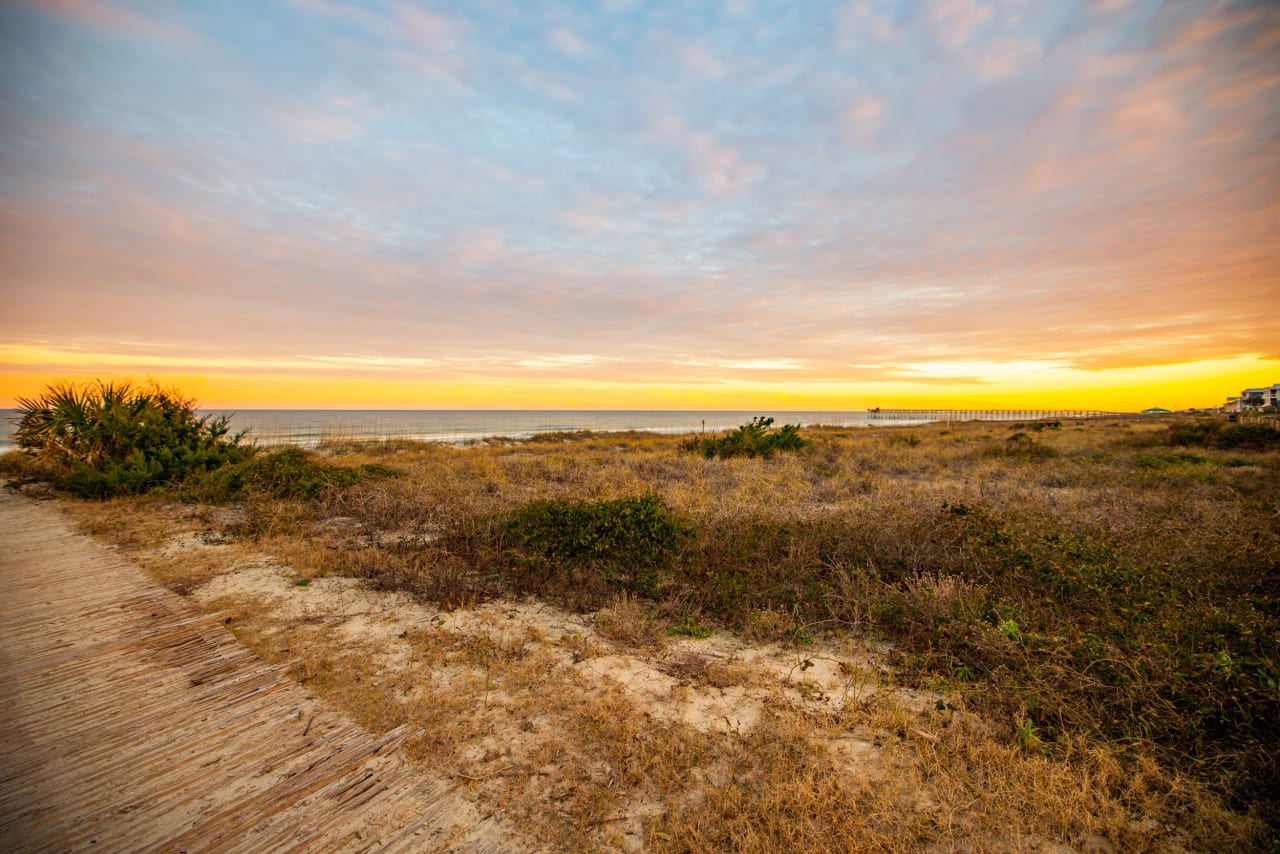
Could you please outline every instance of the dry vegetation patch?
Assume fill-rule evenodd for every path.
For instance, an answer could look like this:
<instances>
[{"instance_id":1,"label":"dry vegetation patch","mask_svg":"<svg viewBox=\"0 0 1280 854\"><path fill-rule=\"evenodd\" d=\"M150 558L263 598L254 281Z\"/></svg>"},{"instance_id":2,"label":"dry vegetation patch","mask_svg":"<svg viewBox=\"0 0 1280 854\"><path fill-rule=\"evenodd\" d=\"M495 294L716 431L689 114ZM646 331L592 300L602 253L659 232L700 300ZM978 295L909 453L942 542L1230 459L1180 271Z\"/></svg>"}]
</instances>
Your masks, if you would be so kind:
<instances>
[{"instance_id":1,"label":"dry vegetation patch","mask_svg":"<svg viewBox=\"0 0 1280 854\"><path fill-rule=\"evenodd\" d=\"M456 780L488 815L563 850L1026 850L1101 851L1263 849L1274 843L1276 760L1280 452L1245 448L1181 449L1163 424L1122 422L1042 428L980 424L873 430L806 430L807 447L767 459L708 459L680 452L677 439L643 434L570 436L460 448L402 442L323 448L325 458L348 469L399 472L291 498L252 496L234 507L132 500L72 506L92 532L122 544L163 581L226 613L243 639L373 730L408 724L412 754ZM652 560L627 563L615 543L652 545Z\"/></svg>"}]
</instances>

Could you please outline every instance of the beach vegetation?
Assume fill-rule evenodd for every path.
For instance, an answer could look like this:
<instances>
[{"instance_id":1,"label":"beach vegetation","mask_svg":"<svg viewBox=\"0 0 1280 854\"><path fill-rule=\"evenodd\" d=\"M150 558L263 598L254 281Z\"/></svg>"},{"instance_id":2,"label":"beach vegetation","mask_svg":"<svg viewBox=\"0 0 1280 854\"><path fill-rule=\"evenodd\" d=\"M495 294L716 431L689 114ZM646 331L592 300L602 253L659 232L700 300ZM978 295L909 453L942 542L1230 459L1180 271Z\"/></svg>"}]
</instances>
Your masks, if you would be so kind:
<instances>
[{"instance_id":1,"label":"beach vegetation","mask_svg":"<svg viewBox=\"0 0 1280 854\"><path fill-rule=\"evenodd\" d=\"M314 497L323 490L345 488L363 480L393 478L401 475L397 470L382 464L368 463L356 466L335 465L297 447L284 447L260 452L249 458L211 471L184 484L181 492L188 497L209 500L243 499L249 497L279 499L301 499Z\"/></svg>"},{"instance_id":2,"label":"beach vegetation","mask_svg":"<svg viewBox=\"0 0 1280 854\"><path fill-rule=\"evenodd\" d=\"M1227 424L1214 420L1203 420L1176 423L1169 426L1169 444L1183 446L1209 447L1223 449L1239 449L1262 450L1270 448L1280 448L1280 430L1271 424Z\"/></svg>"},{"instance_id":3,"label":"beach vegetation","mask_svg":"<svg viewBox=\"0 0 1280 854\"><path fill-rule=\"evenodd\" d=\"M177 391L154 386L137 386L127 382L95 382L81 385L60 381L49 385L38 397L18 399L15 443L28 458L27 475L50 480L54 485L79 496L102 498L122 494L135 494L246 459L252 450L241 444L242 434L231 434L226 417L198 416L194 402Z\"/></svg>"},{"instance_id":4,"label":"beach vegetation","mask_svg":"<svg viewBox=\"0 0 1280 854\"><path fill-rule=\"evenodd\" d=\"M667 630L667 634L674 637L684 637L696 639L704 639L713 635L716 630L712 627L701 623L691 616L686 616L683 620L673 625Z\"/></svg>"},{"instance_id":5,"label":"beach vegetation","mask_svg":"<svg viewBox=\"0 0 1280 854\"><path fill-rule=\"evenodd\" d=\"M755 457L769 457L780 451L796 451L808 444L799 432L799 425L787 424L779 428L773 429L774 418L768 417L756 417L750 422L720 436L697 437L688 441L684 446L687 451L703 455L708 458Z\"/></svg>"},{"instance_id":6,"label":"beach vegetation","mask_svg":"<svg viewBox=\"0 0 1280 854\"><path fill-rule=\"evenodd\" d=\"M510 537L521 572L543 574L587 569L612 586L640 593L654 593L660 571L668 567L681 542L688 532L686 525L673 514L658 495L651 494L597 501L542 500L531 502L515 510L502 524L501 532Z\"/></svg>"}]
</instances>

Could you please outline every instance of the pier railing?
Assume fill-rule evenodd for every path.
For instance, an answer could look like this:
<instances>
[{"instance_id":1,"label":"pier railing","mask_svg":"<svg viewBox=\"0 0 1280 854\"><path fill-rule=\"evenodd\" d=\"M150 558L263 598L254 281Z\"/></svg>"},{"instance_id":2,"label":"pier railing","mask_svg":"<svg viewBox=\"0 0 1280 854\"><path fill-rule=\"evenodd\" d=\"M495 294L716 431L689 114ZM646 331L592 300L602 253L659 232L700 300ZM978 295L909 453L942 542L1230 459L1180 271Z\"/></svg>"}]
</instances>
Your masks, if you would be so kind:
<instances>
[{"instance_id":1,"label":"pier railing","mask_svg":"<svg viewBox=\"0 0 1280 854\"><path fill-rule=\"evenodd\" d=\"M987 409L964 410L950 409L901 409L873 408L867 412L870 421L912 421L923 422L952 421L986 421L1007 422L1059 420L1076 420L1127 416L1133 414L1095 410Z\"/></svg>"}]
</instances>

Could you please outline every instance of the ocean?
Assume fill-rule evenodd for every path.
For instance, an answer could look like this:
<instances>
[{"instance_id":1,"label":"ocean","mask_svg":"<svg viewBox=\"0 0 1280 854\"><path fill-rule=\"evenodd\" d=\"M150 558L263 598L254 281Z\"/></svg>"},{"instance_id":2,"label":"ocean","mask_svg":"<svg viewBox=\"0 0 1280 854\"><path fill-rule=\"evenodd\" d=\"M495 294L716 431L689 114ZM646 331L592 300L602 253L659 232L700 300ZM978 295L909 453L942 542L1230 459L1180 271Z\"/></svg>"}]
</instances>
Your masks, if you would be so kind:
<instances>
[{"instance_id":1,"label":"ocean","mask_svg":"<svg viewBox=\"0 0 1280 854\"><path fill-rule=\"evenodd\" d=\"M460 442L491 437L525 438L541 433L584 430L603 431L639 430L673 434L734 428L758 416L774 417L776 425L795 423L802 425L863 426L870 424L866 411L826 411L578 410L241 410L235 411L201 410L201 414L229 416L233 431L248 430L247 440L261 444L295 444L309 447L324 441L343 440L360 441L394 439L446 442ZM0 452L13 449L14 410L0 410Z\"/></svg>"}]
</instances>

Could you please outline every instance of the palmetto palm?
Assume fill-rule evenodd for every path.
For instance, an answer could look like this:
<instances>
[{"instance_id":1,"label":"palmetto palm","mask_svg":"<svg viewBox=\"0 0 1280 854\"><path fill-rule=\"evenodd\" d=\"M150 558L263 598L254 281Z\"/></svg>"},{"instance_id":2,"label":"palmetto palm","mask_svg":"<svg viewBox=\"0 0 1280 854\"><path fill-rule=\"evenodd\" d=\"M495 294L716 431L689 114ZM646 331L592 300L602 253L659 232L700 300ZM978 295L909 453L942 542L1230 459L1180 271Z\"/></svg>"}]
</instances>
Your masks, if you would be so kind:
<instances>
[{"instance_id":1,"label":"palmetto palm","mask_svg":"<svg viewBox=\"0 0 1280 854\"><path fill-rule=\"evenodd\" d=\"M96 415L98 404L90 387L81 388L71 383L53 383L37 398L19 398L17 409L19 420L15 438L19 446L35 453L38 459L49 461L71 459L91 464L101 458L102 450L100 436L96 436Z\"/></svg>"}]
</instances>

